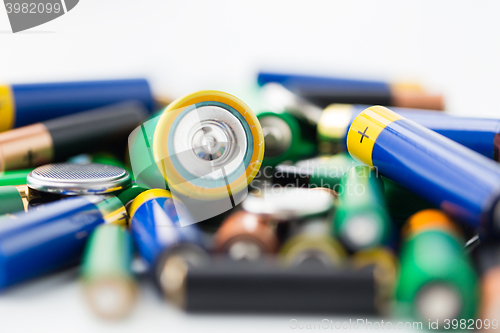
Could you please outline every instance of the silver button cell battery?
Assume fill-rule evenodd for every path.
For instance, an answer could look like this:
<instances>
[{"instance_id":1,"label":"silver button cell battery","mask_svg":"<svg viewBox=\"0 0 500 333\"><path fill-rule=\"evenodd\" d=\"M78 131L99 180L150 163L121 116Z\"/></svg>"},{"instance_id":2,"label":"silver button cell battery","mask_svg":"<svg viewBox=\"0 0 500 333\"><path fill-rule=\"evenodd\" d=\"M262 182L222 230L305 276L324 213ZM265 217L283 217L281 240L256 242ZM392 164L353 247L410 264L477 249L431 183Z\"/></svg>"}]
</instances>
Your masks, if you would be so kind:
<instances>
[{"instance_id":1,"label":"silver button cell battery","mask_svg":"<svg viewBox=\"0 0 500 333\"><path fill-rule=\"evenodd\" d=\"M62 195L87 195L104 194L117 191L128 187L131 183L131 178L128 172L122 168L115 166L105 164L93 163L85 164L63 163L57 163L55 164L48 164L34 169L27 177L27 185L32 189L39 191Z\"/></svg>"}]
</instances>

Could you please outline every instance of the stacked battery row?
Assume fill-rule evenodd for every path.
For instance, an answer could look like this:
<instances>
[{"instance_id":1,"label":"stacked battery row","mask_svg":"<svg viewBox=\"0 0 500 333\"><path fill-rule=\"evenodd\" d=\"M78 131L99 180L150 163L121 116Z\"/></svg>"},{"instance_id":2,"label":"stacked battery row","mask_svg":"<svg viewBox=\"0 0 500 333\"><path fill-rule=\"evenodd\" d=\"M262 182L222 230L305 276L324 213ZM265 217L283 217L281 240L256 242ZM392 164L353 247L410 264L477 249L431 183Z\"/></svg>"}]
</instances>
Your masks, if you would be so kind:
<instances>
[{"instance_id":1,"label":"stacked battery row","mask_svg":"<svg viewBox=\"0 0 500 333\"><path fill-rule=\"evenodd\" d=\"M163 109L145 80L138 80L6 86L0 89L0 114L4 114L0 144L0 289L81 263L81 279L87 301L99 316L118 319L131 313L138 292L137 274L148 274L166 300L192 312L354 314L408 317L443 328L460 329L462 321L498 329L500 294L495 277L500 266L500 249L496 243L500 227L500 168L497 164L500 120L453 117L442 110L443 99L414 85L282 74L259 73L259 93L246 103L231 95L217 91L201 91L179 98ZM145 263L146 273L133 270L135 260ZM365 106L361 104L383 104L391 109Z\"/></svg>"}]
</instances>

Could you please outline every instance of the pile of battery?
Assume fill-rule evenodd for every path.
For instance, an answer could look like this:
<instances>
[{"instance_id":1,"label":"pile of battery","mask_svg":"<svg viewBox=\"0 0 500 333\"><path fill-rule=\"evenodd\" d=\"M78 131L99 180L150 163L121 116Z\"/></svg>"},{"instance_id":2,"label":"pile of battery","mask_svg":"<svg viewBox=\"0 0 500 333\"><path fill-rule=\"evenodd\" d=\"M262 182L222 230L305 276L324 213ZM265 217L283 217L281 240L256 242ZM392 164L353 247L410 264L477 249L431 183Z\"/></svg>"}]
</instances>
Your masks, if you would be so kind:
<instances>
[{"instance_id":1,"label":"pile of battery","mask_svg":"<svg viewBox=\"0 0 500 333\"><path fill-rule=\"evenodd\" d=\"M500 167L497 163L500 120L454 117L444 112L442 96L429 94L417 85L270 73L258 74L259 89L246 101L220 91L201 91L170 101L154 99L146 80L128 80L19 85L0 87L0 158L0 289L81 263L81 280L87 301L96 314L105 318L121 318L131 313L138 291L133 261L141 260L164 298L191 312L294 313L369 315L409 317L435 327L456 329L473 328L497 328L500 311L500 249L495 242L500 231Z\"/></svg>"}]
</instances>

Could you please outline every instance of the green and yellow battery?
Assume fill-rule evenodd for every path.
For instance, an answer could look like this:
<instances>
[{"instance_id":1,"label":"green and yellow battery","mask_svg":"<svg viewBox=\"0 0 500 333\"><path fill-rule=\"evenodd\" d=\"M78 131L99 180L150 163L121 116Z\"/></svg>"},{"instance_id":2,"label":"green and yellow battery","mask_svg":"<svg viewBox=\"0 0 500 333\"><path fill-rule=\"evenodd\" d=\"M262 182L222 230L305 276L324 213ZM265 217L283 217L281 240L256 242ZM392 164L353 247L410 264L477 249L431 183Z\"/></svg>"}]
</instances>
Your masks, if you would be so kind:
<instances>
[{"instance_id":1,"label":"green and yellow battery","mask_svg":"<svg viewBox=\"0 0 500 333\"><path fill-rule=\"evenodd\" d=\"M444 213L423 211L418 213L409 220L411 226L405 229L409 231L405 239L400 252L400 262L401 266L396 293L397 305L395 309L398 315L411 316L419 320L437 322L439 327L443 328L446 320L475 319L479 300L479 289L477 276L470 259L464 251L463 241L456 232L451 231L448 225L449 219Z\"/></svg>"},{"instance_id":2,"label":"green and yellow battery","mask_svg":"<svg viewBox=\"0 0 500 333\"><path fill-rule=\"evenodd\" d=\"M227 93L216 91L200 91L180 98L170 104L161 115L150 120L132 133L133 143L142 146L137 149L133 147L129 150L132 170L136 177L155 164L164 180L150 187L168 188L178 196L192 199L210 201L229 198L245 190L260 168L264 152L264 138L261 127L253 111L239 99ZM136 156L135 151L140 152Z\"/></svg>"},{"instance_id":3,"label":"green and yellow battery","mask_svg":"<svg viewBox=\"0 0 500 333\"><path fill-rule=\"evenodd\" d=\"M316 134L316 127L309 125L305 119L301 119L285 111L280 113L270 112L263 112L258 114L258 118L262 127L266 147L263 164L265 166L275 166L285 161L294 161L313 156L317 153Z\"/></svg>"},{"instance_id":4,"label":"green and yellow battery","mask_svg":"<svg viewBox=\"0 0 500 333\"><path fill-rule=\"evenodd\" d=\"M346 261L347 255L344 248L337 240L329 235L327 222L323 220L313 220L303 224L291 233L292 235L282 246L279 252L279 256L284 263L289 266L316 265L318 264L327 267L339 267L344 265Z\"/></svg>"},{"instance_id":5,"label":"green and yellow battery","mask_svg":"<svg viewBox=\"0 0 500 333\"><path fill-rule=\"evenodd\" d=\"M342 178L340 183L338 199L336 203L336 210L332 226L332 234L340 240L348 250L353 251L375 247L387 244L391 238L393 230L392 222L386 208L383 189L383 183L377 174L375 170L367 166L357 166L348 170Z\"/></svg>"},{"instance_id":6,"label":"green and yellow battery","mask_svg":"<svg viewBox=\"0 0 500 333\"><path fill-rule=\"evenodd\" d=\"M28 210L28 189L26 185L18 185L16 186L0 186L0 215L9 214Z\"/></svg>"},{"instance_id":7,"label":"green and yellow battery","mask_svg":"<svg viewBox=\"0 0 500 333\"><path fill-rule=\"evenodd\" d=\"M118 225L100 225L92 234L87 244L83 259L83 264L81 274L81 278L84 288L86 298L93 311L98 315L107 319L115 319L124 317L130 313L135 303L137 292L136 283L131 268L133 253L132 240L129 232L125 227Z\"/></svg>"}]
</instances>

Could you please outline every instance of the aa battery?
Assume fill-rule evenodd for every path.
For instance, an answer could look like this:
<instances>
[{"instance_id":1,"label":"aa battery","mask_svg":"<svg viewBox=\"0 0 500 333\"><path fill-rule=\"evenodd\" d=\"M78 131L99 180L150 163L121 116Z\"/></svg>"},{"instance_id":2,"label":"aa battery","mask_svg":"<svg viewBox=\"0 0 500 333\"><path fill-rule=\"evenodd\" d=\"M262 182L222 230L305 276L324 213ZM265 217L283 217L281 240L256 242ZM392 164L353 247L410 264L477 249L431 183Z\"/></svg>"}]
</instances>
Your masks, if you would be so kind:
<instances>
[{"instance_id":1,"label":"aa battery","mask_svg":"<svg viewBox=\"0 0 500 333\"><path fill-rule=\"evenodd\" d=\"M125 143L129 133L147 116L147 110L138 102L126 102L118 104L62 117L8 131L0 134L0 170L8 170L33 167L51 162L63 161L74 155L102 148L103 146L119 143Z\"/></svg>"},{"instance_id":2,"label":"aa battery","mask_svg":"<svg viewBox=\"0 0 500 333\"><path fill-rule=\"evenodd\" d=\"M96 227L105 223L112 223L126 225L127 219L127 214L120 201L114 197L92 196L65 199L57 202L44 205L41 209L31 212L3 216L0 220L0 276L0 289L11 285L64 267L79 262L87 239Z\"/></svg>"},{"instance_id":3,"label":"aa battery","mask_svg":"<svg viewBox=\"0 0 500 333\"><path fill-rule=\"evenodd\" d=\"M378 301L376 295L377 285L373 269L355 270L344 270L319 267L313 270L306 267L283 268L273 261L242 262L214 260L203 265L186 265L180 262L173 269L177 273L171 275L178 287L170 291L172 299L177 299L179 304L188 311L197 312L254 312L267 313L271 312L332 313L378 314L383 307Z\"/></svg>"},{"instance_id":4,"label":"aa battery","mask_svg":"<svg viewBox=\"0 0 500 333\"><path fill-rule=\"evenodd\" d=\"M165 283L165 277L169 275L170 260L182 260L187 262L204 260L206 256L204 240L201 233L193 221L186 209L180 202L174 199L168 190L152 189L139 194L129 207L130 217L130 229L138 251L142 258L149 266L150 271L162 290L166 292L171 286Z\"/></svg>"},{"instance_id":5,"label":"aa battery","mask_svg":"<svg viewBox=\"0 0 500 333\"><path fill-rule=\"evenodd\" d=\"M418 85L412 84L393 84L381 81L372 81L366 80L316 76L265 72L260 72L258 76L258 82L261 86L267 83L272 82L281 84L293 92L301 96L311 102L323 108L333 103L362 104L374 104L412 108L416 108L440 110L444 109L444 103L442 95L435 95L424 92Z\"/></svg>"},{"instance_id":6,"label":"aa battery","mask_svg":"<svg viewBox=\"0 0 500 333\"><path fill-rule=\"evenodd\" d=\"M451 233L445 228L441 227L447 223L437 221L439 217L434 213L434 227L427 227L413 232L407 236L401 248L400 257L401 269L396 294L397 305L396 309L400 315L412 316L425 321L438 322L439 327L444 327L445 320L463 319L467 320L475 318L479 299L479 291L477 277L470 260L464 251L463 241L459 239L455 233ZM430 214L415 215L416 219L428 219ZM446 220L446 216L442 214L441 219Z\"/></svg>"},{"instance_id":7,"label":"aa battery","mask_svg":"<svg viewBox=\"0 0 500 333\"><path fill-rule=\"evenodd\" d=\"M500 120L496 119L489 119L458 117L447 114L439 111L421 110L393 107L391 110L404 117L434 131L487 157L498 161L498 153L500 141ZM322 112L318 122L318 138L320 142L320 152L336 152L347 150L346 143L348 129L355 118L359 114L369 106L363 105L334 104L329 106Z\"/></svg>"},{"instance_id":8,"label":"aa battery","mask_svg":"<svg viewBox=\"0 0 500 333\"><path fill-rule=\"evenodd\" d=\"M332 234L341 241L348 250L353 251L375 247L387 244L391 238L393 230L392 222L387 211L384 198L383 182L376 172L376 171L367 166L357 166L348 170L341 179L339 194L336 204L336 208L335 215L332 222Z\"/></svg>"},{"instance_id":9,"label":"aa battery","mask_svg":"<svg viewBox=\"0 0 500 333\"><path fill-rule=\"evenodd\" d=\"M500 219L497 215L500 211L496 209L500 194L500 166L493 161L454 142L383 107L375 106L365 110L354 119L348 133L347 142L349 153L355 158L370 166L375 167L381 175L388 177L434 204L454 218L465 223L474 228L478 227L499 229L491 223Z\"/></svg>"},{"instance_id":10,"label":"aa battery","mask_svg":"<svg viewBox=\"0 0 500 333\"><path fill-rule=\"evenodd\" d=\"M296 223L289 232L289 236L280 249L279 254L280 259L288 266L309 266L315 269L317 267L340 267L344 265L347 257L345 250L341 244L330 235L330 230L328 220L322 219L317 219L310 221L304 221L301 223Z\"/></svg>"},{"instance_id":11,"label":"aa battery","mask_svg":"<svg viewBox=\"0 0 500 333\"><path fill-rule=\"evenodd\" d=\"M0 215L9 214L28 210L28 190L26 185L19 185L17 186L0 186Z\"/></svg>"},{"instance_id":12,"label":"aa battery","mask_svg":"<svg viewBox=\"0 0 500 333\"><path fill-rule=\"evenodd\" d=\"M144 183L153 188L169 188L188 208L196 221L202 221L218 215L235 206L243 200L247 192L247 186L256 175L261 165L264 151L264 139L261 127L253 111L240 100L229 94L216 91L202 91L179 98L169 105L160 115L150 120L132 132L129 141L129 148L131 167L137 181L143 182L142 174L146 175ZM159 170L160 180L153 170ZM157 181L151 185L150 180Z\"/></svg>"},{"instance_id":13,"label":"aa battery","mask_svg":"<svg viewBox=\"0 0 500 333\"><path fill-rule=\"evenodd\" d=\"M268 218L241 210L231 214L222 224L214 236L215 246L215 250L221 253L227 253L229 257L235 260L256 260L261 258L266 255L273 253L278 249L279 241L273 227Z\"/></svg>"},{"instance_id":14,"label":"aa battery","mask_svg":"<svg viewBox=\"0 0 500 333\"><path fill-rule=\"evenodd\" d=\"M285 161L295 161L315 155L317 151L316 136L316 130L314 126L309 125L306 121L286 112L279 113L269 112L261 112L257 117L262 127L266 148L264 154L264 160L263 165L268 166L274 166Z\"/></svg>"},{"instance_id":15,"label":"aa battery","mask_svg":"<svg viewBox=\"0 0 500 333\"><path fill-rule=\"evenodd\" d=\"M4 85L0 86L0 131L21 127L72 114L123 102L135 100L143 106L148 112L152 112L155 107L153 97L148 82L144 79L126 79L122 80L92 81L24 84Z\"/></svg>"},{"instance_id":16,"label":"aa battery","mask_svg":"<svg viewBox=\"0 0 500 333\"><path fill-rule=\"evenodd\" d=\"M95 229L87 243L85 252L83 258L83 263L81 273L81 279L84 287L86 299L94 312L101 317L109 319L115 319L123 317L130 313L135 302L137 291L136 283L131 268L133 257L132 239L128 230L122 226L118 225L101 225Z\"/></svg>"}]
</instances>

